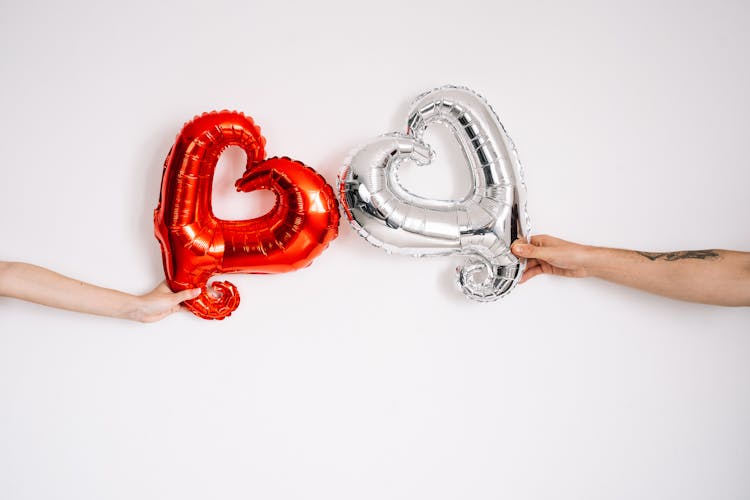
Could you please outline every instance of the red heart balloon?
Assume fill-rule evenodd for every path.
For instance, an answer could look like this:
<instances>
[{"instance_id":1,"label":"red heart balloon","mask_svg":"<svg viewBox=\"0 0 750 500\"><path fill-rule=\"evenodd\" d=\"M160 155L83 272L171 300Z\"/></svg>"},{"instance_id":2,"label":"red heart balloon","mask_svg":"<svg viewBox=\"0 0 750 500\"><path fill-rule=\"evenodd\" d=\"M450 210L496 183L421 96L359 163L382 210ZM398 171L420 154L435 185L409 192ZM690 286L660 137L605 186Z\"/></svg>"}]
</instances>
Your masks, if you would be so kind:
<instances>
[{"instance_id":1,"label":"red heart balloon","mask_svg":"<svg viewBox=\"0 0 750 500\"><path fill-rule=\"evenodd\" d=\"M332 189L320 175L302 163L285 157L265 159L265 141L253 119L238 112L222 111L206 113L185 124L165 161L159 203L154 215L155 234L160 243L167 282L173 291L201 287L203 292L196 298L184 303L194 314L207 319L223 319L238 307L240 298L236 286L226 281L207 284L212 275L226 273L277 273L295 270L309 265L337 235L339 218L337 201ZM211 206L212 181L218 158L225 148L233 145L241 147L247 155L247 170L236 183L237 191L269 190L277 196L274 207L265 215L247 220L222 220L214 216Z\"/></svg>"}]
</instances>

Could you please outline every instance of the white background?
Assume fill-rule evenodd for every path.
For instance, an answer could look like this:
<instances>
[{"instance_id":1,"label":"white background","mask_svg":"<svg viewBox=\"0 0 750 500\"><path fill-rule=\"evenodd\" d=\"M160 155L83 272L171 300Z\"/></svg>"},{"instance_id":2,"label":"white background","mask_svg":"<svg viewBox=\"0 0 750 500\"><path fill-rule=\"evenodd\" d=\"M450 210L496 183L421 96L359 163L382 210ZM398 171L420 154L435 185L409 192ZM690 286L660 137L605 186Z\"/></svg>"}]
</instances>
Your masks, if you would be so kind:
<instances>
[{"instance_id":1,"label":"white background","mask_svg":"<svg viewBox=\"0 0 750 500\"><path fill-rule=\"evenodd\" d=\"M750 495L750 310L685 304L590 280L536 278L496 304L469 304L451 285L457 259L422 260L385 255L342 224L340 236L310 268L283 276L232 276L243 302L229 320L209 323L182 312L152 326L58 311L9 299L0 300L0 498L12 499L742 499ZM287 154L316 168L332 183L348 151L380 133L404 129L403 114L413 96L445 82L470 86L489 98L517 145L527 174L533 229L586 243L652 250L727 248L750 250L748 142L750 131L750 8L746 2L368 2L171 2L28 2L1 0L0 13L0 259L29 261L108 287L142 294L164 278L152 224L164 156L183 123L202 111L226 108L244 110L260 123L271 155ZM232 181L242 173L242 155L229 151L219 166L217 210L237 211L249 198L230 198ZM455 192L461 181L443 162L412 176L413 187Z\"/></svg>"}]
</instances>

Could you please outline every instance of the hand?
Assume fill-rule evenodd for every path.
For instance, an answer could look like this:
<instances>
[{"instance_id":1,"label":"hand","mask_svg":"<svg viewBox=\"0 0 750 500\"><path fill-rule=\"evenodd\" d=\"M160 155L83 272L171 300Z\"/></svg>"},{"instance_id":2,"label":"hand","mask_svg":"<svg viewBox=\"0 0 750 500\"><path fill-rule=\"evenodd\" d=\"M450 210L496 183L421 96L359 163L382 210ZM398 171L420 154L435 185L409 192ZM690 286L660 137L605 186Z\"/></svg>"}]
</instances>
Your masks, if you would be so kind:
<instances>
[{"instance_id":1,"label":"hand","mask_svg":"<svg viewBox=\"0 0 750 500\"><path fill-rule=\"evenodd\" d=\"M520 283L523 283L540 274L549 274L567 277L585 277L590 274L586 266L590 252L590 247L570 242L547 235L532 236L530 245L523 239L516 240L511 247L511 251L517 256L527 258L527 266Z\"/></svg>"},{"instance_id":2,"label":"hand","mask_svg":"<svg viewBox=\"0 0 750 500\"><path fill-rule=\"evenodd\" d=\"M172 292L166 282L162 282L150 292L137 298L136 296L135 306L127 315L128 319L144 322L153 322L158 321L175 312L179 311L183 307L180 305L183 301L192 299L201 294L201 288L184 290L179 292Z\"/></svg>"}]
</instances>

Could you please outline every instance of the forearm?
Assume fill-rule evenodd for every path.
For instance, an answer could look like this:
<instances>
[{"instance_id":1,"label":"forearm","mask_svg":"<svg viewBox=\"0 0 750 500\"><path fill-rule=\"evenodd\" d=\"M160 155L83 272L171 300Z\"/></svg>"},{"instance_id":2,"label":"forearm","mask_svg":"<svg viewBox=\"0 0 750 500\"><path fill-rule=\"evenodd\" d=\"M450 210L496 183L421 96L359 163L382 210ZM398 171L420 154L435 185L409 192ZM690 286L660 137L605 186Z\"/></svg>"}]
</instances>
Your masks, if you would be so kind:
<instances>
[{"instance_id":1,"label":"forearm","mask_svg":"<svg viewBox=\"0 0 750 500\"><path fill-rule=\"evenodd\" d=\"M587 247L588 274L609 281L660 295L687 301L726 306L750 306L750 253L720 250L661 253L653 253L594 247Z\"/></svg>"},{"instance_id":2,"label":"forearm","mask_svg":"<svg viewBox=\"0 0 750 500\"><path fill-rule=\"evenodd\" d=\"M124 318L129 317L135 309L138 298L129 294L93 285L69 278L44 268L29 264L13 262L1 262L0 267L0 295L12 297L48 306L86 313L100 315Z\"/></svg>"}]
</instances>

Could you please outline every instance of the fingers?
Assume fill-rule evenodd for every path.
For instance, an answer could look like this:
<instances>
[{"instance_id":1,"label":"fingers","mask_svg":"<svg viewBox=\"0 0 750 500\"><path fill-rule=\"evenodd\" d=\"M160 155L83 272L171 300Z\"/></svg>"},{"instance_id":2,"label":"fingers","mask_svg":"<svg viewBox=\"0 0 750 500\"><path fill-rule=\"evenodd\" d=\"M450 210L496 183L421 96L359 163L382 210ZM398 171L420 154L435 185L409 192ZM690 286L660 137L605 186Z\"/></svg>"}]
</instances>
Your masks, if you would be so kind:
<instances>
[{"instance_id":1,"label":"fingers","mask_svg":"<svg viewBox=\"0 0 750 500\"><path fill-rule=\"evenodd\" d=\"M552 243L564 241L558 238L545 234L541 234L539 235L533 235L530 240L531 244L538 246L544 246L548 245Z\"/></svg>"},{"instance_id":2,"label":"fingers","mask_svg":"<svg viewBox=\"0 0 750 500\"><path fill-rule=\"evenodd\" d=\"M522 278L518 284L522 284L534 277L544 272L542 266L537 266L530 269L527 269L523 274Z\"/></svg>"},{"instance_id":3,"label":"fingers","mask_svg":"<svg viewBox=\"0 0 750 500\"><path fill-rule=\"evenodd\" d=\"M521 243L520 240L512 244L511 250L514 255L530 259L535 259L548 260L553 257L556 253L555 249L534 244Z\"/></svg>"},{"instance_id":4,"label":"fingers","mask_svg":"<svg viewBox=\"0 0 750 500\"><path fill-rule=\"evenodd\" d=\"M524 283L534 277L541 274L557 274L557 273L554 267L543 261L538 260L534 259L527 260L528 264L526 269L523 274L522 278L519 282L519 284Z\"/></svg>"},{"instance_id":5,"label":"fingers","mask_svg":"<svg viewBox=\"0 0 750 500\"><path fill-rule=\"evenodd\" d=\"M170 308L153 314L149 316L144 317L141 321L145 323L151 323L160 321L170 315L180 311L184 309L187 310L186 308L179 303L177 303ZM185 290L189 292L193 290ZM177 294L174 295L177 296Z\"/></svg>"},{"instance_id":6,"label":"fingers","mask_svg":"<svg viewBox=\"0 0 750 500\"><path fill-rule=\"evenodd\" d=\"M536 259L527 259L526 264L526 270L534 268L540 265L540 262Z\"/></svg>"},{"instance_id":7,"label":"fingers","mask_svg":"<svg viewBox=\"0 0 750 500\"><path fill-rule=\"evenodd\" d=\"M183 290L174 294L174 297L178 304L179 303L196 298L200 294L202 290L200 288L191 289Z\"/></svg>"}]
</instances>

